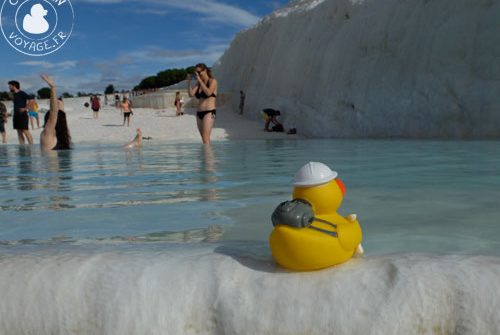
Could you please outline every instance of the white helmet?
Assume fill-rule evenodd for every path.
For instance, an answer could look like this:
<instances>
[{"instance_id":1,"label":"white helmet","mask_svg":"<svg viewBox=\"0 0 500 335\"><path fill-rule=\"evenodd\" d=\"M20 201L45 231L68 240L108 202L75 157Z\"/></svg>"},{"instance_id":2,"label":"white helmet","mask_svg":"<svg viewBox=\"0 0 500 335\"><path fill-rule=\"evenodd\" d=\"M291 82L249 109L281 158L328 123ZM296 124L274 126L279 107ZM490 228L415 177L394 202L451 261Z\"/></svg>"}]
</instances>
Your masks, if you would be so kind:
<instances>
[{"instance_id":1,"label":"white helmet","mask_svg":"<svg viewBox=\"0 0 500 335\"><path fill-rule=\"evenodd\" d=\"M305 165L299 169L294 178L293 183L294 186L313 186L323 184L328 182L336 178L338 174L336 171L332 171L328 166L322 163L318 162L310 162Z\"/></svg>"}]
</instances>

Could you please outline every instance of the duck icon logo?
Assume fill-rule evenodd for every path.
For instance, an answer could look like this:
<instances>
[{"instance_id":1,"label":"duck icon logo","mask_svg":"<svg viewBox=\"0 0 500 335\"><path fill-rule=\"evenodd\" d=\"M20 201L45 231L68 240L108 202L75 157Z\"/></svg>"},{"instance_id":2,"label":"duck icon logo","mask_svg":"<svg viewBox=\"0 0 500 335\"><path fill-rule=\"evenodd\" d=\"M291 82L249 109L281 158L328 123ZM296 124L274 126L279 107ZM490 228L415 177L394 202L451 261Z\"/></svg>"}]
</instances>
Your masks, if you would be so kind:
<instances>
[{"instance_id":1,"label":"duck icon logo","mask_svg":"<svg viewBox=\"0 0 500 335\"><path fill-rule=\"evenodd\" d=\"M59 49L66 43L70 36L73 28L74 20L74 13L70 0L4 0L3 4L0 11L0 25L3 35L8 43L16 50L28 56L43 56L54 52Z\"/></svg>"},{"instance_id":2,"label":"duck icon logo","mask_svg":"<svg viewBox=\"0 0 500 335\"><path fill-rule=\"evenodd\" d=\"M33 34L42 34L48 31L49 27L49 22L43 17L47 15L48 11L44 9L43 4L36 4L31 7L30 14L25 14L23 21L23 29L27 32Z\"/></svg>"}]
</instances>

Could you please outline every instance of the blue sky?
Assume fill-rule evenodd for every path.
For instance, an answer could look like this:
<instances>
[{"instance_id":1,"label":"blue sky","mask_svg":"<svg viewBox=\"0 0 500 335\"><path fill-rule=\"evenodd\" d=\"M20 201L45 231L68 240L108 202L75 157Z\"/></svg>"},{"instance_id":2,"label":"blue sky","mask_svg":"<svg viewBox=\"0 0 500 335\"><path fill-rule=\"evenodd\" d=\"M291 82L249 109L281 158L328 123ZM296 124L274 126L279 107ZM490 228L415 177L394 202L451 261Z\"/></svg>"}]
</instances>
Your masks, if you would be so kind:
<instances>
[{"instance_id":1,"label":"blue sky","mask_svg":"<svg viewBox=\"0 0 500 335\"><path fill-rule=\"evenodd\" d=\"M35 57L22 54L12 48L0 33L0 80L5 84L0 91L7 91L7 81L15 79L21 82L22 89L33 92L44 86L39 78L39 73L48 73L56 79L60 92L102 92L108 84L112 84L118 89L128 89L138 84L142 78L169 68L186 67L201 62L211 65L221 56L237 33L257 23L260 18L287 4L287 0L145 0L138 1L127 0L72 0L72 4L75 18L73 32L67 43L54 53L44 56Z\"/></svg>"}]
</instances>

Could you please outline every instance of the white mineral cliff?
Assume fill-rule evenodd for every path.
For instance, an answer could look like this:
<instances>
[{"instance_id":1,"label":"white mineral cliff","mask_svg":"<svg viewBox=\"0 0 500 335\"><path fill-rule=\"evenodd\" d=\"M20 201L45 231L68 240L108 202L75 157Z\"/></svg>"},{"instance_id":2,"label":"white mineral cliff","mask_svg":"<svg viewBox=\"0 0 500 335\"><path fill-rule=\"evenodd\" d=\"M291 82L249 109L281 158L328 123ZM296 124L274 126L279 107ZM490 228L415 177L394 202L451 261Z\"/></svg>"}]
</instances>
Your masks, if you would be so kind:
<instances>
[{"instance_id":1,"label":"white mineral cliff","mask_svg":"<svg viewBox=\"0 0 500 335\"><path fill-rule=\"evenodd\" d=\"M229 48L213 68L222 91L234 92L232 102L236 113L239 100L239 89L246 92L245 116L260 119L259 111L267 107L280 109L286 129L295 125L300 133L315 137L341 137L500 138L500 0L302 0L296 1L266 17L254 27L238 34Z\"/></svg>"}]
</instances>

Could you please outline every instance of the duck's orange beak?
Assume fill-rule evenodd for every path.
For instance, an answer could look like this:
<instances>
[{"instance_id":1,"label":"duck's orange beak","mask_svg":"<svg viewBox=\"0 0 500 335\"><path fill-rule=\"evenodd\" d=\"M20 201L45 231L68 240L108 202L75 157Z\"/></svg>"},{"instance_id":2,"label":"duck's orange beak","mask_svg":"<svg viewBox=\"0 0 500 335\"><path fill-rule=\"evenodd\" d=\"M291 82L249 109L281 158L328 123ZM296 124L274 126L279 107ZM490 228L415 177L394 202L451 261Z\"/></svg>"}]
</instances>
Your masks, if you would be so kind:
<instances>
[{"instance_id":1,"label":"duck's orange beak","mask_svg":"<svg viewBox=\"0 0 500 335\"><path fill-rule=\"evenodd\" d=\"M335 181L340 189L342 193L343 197L345 194L345 190L346 192L345 186L342 181L338 178L336 178Z\"/></svg>"}]
</instances>

